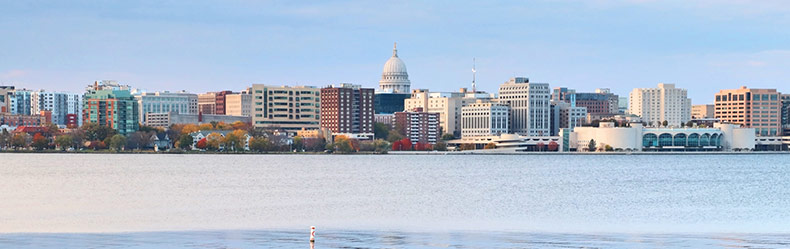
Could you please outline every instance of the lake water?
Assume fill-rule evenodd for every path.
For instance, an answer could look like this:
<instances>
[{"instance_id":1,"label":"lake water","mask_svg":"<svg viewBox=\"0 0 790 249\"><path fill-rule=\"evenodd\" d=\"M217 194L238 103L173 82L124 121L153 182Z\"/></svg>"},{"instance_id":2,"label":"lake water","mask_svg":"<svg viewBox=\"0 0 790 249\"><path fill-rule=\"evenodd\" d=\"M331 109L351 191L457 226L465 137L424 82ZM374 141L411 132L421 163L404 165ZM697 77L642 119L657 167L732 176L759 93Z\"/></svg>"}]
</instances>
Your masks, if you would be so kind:
<instances>
[{"instance_id":1,"label":"lake water","mask_svg":"<svg viewBox=\"0 0 790 249\"><path fill-rule=\"evenodd\" d=\"M310 225L318 227L316 248L403 248L624 247L790 247L790 155L251 155L205 155L13 154L3 153L0 160L0 247L79 248L83 247L120 248L132 247L189 248L310 247L307 238Z\"/></svg>"}]
</instances>

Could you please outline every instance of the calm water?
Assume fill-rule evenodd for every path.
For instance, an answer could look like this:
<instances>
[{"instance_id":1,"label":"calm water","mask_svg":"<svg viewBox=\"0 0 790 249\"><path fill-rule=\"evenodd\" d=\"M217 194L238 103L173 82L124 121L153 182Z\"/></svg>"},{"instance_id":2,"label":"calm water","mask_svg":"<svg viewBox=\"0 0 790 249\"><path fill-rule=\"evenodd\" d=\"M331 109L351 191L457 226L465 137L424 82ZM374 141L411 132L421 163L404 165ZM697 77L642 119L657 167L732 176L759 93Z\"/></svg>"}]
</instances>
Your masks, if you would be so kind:
<instances>
[{"instance_id":1,"label":"calm water","mask_svg":"<svg viewBox=\"0 0 790 249\"><path fill-rule=\"evenodd\" d=\"M790 155L589 155L442 156L362 155L140 155L0 154L0 247L133 247L244 248L255 247L308 248L306 237L309 226L318 226L318 248L366 247L379 248L419 248L442 247L459 248L562 247L648 247L711 246L790 247Z\"/></svg>"}]
</instances>

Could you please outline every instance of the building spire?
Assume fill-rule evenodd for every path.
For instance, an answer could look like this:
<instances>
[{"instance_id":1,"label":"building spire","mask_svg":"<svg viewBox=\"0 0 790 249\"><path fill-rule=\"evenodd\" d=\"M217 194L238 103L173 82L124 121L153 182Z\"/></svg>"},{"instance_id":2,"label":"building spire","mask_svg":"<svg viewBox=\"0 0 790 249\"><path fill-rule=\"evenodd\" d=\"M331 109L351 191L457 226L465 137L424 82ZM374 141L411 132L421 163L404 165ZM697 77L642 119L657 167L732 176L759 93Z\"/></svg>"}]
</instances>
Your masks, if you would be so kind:
<instances>
[{"instance_id":1,"label":"building spire","mask_svg":"<svg viewBox=\"0 0 790 249\"><path fill-rule=\"evenodd\" d=\"M475 59L473 56L473 66L472 71L473 75L472 86L472 93L476 93L476 66Z\"/></svg>"},{"instance_id":2,"label":"building spire","mask_svg":"<svg viewBox=\"0 0 790 249\"><path fill-rule=\"evenodd\" d=\"M394 43L393 52L393 57L397 57L397 42Z\"/></svg>"}]
</instances>

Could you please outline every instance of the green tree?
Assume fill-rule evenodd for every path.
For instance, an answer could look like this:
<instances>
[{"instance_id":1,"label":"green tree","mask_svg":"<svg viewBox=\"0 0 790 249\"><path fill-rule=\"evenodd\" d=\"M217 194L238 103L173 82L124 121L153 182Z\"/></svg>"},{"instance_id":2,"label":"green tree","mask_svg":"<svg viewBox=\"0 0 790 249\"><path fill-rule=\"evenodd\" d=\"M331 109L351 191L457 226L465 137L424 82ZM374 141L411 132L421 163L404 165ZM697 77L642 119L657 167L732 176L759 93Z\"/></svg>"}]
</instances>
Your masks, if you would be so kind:
<instances>
[{"instance_id":1,"label":"green tree","mask_svg":"<svg viewBox=\"0 0 790 249\"><path fill-rule=\"evenodd\" d=\"M250 149L257 152L264 152L269 150L271 146L271 142L265 137L261 136L257 137L254 137L250 142Z\"/></svg>"},{"instance_id":2,"label":"green tree","mask_svg":"<svg viewBox=\"0 0 790 249\"><path fill-rule=\"evenodd\" d=\"M292 148L297 151L303 151L304 149L304 138L301 136L295 136L293 139L293 141Z\"/></svg>"},{"instance_id":3,"label":"green tree","mask_svg":"<svg viewBox=\"0 0 790 249\"><path fill-rule=\"evenodd\" d=\"M447 149L447 143L443 141L439 141L433 146L434 150L441 151L446 151Z\"/></svg>"},{"instance_id":4,"label":"green tree","mask_svg":"<svg viewBox=\"0 0 790 249\"><path fill-rule=\"evenodd\" d=\"M390 132L387 138L387 141L390 142L395 142L403 139L403 136L397 132Z\"/></svg>"},{"instance_id":5,"label":"green tree","mask_svg":"<svg viewBox=\"0 0 790 249\"><path fill-rule=\"evenodd\" d=\"M190 135L188 134L184 134L186 135L181 135L178 141L179 141L179 148L186 150L191 148L193 141L194 138Z\"/></svg>"},{"instance_id":6,"label":"green tree","mask_svg":"<svg viewBox=\"0 0 790 249\"><path fill-rule=\"evenodd\" d=\"M608 152L614 151L613 147L612 146L607 144L607 145L604 146L604 150Z\"/></svg>"},{"instance_id":7,"label":"green tree","mask_svg":"<svg viewBox=\"0 0 790 249\"><path fill-rule=\"evenodd\" d=\"M668 125L668 121L666 120L665 120L662 122L662 126L665 127L669 126Z\"/></svg>"},{"instance_id":8,"label":"green tree","mask_svg":"<svg viewBox=\"0 0 790 249\"><path fill-rule=\"evenodd\" d=\"M446 141L455 139L455 136L454 135L449 133L446 133L442 135L441 140Z\"/></svg>"},{"instance_id":9,"label":"green tree","mask_svg":"<svg viewBox=\"0 0 790 249\"><path fill-rule=\"evenodd\" d=\"M374 123L374 137L378 139L384 139L388 137L391 130L391 126L384 123Z\"/></svg>"},{"instance_id":10,"label":"green tree","mask_svg":"<svg viewBox=\"0 0 790 249\"><path fill-rule=\"evenodd\" d=\"M223 139L222 135L216 132L209 134L206 138L206 149L209 150L217 150L221 147L223 140Z\"/></svg>"},{"instance_id":11,"label":"green tree","mask_svg":"<svg viewBox=\"0 0 790 249\"><path fill-rule=\"evenodd\" d=\"M116 150L117 151L119 151L123 149L127 142L127 141L126 137L120 134L116 134L110 138L110 147Z\"/></svg>"},{"instance_id":12,"label":"green tree","mask_svg":"<svg viewBox=\"0 0 790 249\"><path fill-rule=\"evenodd\" d=\"M591 139L587 146L589 152L590 151L596 151L596 141L593 139Z\"/></svg>"},{"instance_id":13,"label":"green tree","mask_svg":"<svg viewBox=\"0 0 790 249\"><path fill-rule=\"evenodd\" d=\"M55 144L59 146L61 151L64 151L69 148L74 144L73 139L74 138L70 135L58 135L55 140Z\"/></svg>"},{"instance_id":14,"label":"green tree","mask_svg":"<svg viewBox=\"0 0 790 249\"><path fill-rule=\"evenodd\" d=\"M85 132L85 136L88 140L95 141L103 141L110 137L118 133L110 127L93 123L85 123L82 128Z\"/></svg>"}]
</instances>

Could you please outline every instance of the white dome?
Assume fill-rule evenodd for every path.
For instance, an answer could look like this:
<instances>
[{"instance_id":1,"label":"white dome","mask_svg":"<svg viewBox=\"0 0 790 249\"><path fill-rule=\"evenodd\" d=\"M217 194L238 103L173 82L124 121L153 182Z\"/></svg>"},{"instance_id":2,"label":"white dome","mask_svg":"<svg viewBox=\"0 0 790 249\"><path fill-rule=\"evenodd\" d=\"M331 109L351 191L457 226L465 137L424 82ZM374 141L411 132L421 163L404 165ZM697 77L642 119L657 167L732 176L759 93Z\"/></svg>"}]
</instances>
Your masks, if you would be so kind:
<instances>
[{"instance_id":1,"label":"white dome","mask_svg":"<svg viewBox=\"0 0 790 249\"><path fill-rule=\"evenodd\" d=\"M398 57L397 58L397 54L394 54L385 64L383 68L383 74L381 75L400 75L402 74L407 75L407 71L405 63Z\"/></svg>"},{"instance_id":2,"label":"white dome","mask_svg":"<svg viewBox=\"0 0 790 249\"><path fill-rule=\"evenodd\" d=\"M396 44L393 49L393 54L391 58L387 60L383 68L382 77L379 83L380 85L380 89L385 92L400 93L409 93L410 83L405 63L398 57Z\"/></svg>"}]
</instances>

